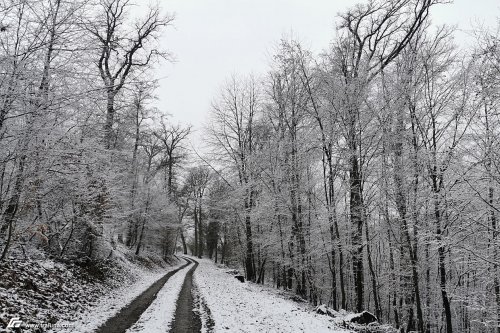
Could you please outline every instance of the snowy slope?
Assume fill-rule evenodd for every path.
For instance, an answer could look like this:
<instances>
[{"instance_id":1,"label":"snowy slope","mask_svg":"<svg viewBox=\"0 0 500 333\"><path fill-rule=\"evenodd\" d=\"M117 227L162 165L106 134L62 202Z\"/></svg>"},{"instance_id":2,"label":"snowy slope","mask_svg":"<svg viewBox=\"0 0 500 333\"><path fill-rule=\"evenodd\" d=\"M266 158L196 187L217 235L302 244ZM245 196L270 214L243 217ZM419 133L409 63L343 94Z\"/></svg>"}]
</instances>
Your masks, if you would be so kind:
<instances>
[{"instance_id":1,"label":"snowy slope","mask_svg":"<svg viewBox=\"0 0 500 333\"><path fill-rule=\"evenodd\" d=\"M215 325L215 332L313 332L317 333L328 332L349 332L338 328L330 317L317 314L306 310L293 301L285 299L268 289L248 282L241 283L223 270L218 268L210 260L199 260L199 265L194 274L194 281L211 312Z\"/></svg>"}]
</instances>

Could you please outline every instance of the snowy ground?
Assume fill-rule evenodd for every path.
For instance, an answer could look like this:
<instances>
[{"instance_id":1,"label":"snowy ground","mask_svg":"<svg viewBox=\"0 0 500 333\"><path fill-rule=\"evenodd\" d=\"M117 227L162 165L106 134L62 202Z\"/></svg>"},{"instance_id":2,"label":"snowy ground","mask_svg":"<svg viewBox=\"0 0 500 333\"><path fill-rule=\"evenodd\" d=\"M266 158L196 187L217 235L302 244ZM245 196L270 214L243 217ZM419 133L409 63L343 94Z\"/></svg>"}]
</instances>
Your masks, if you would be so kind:
<instances>
[{"instance_id":1,"label":"snowy ground","mask_svg":"<svg viewBox=\"0 0 500 333\"><path fill-rule=\"evenodd\" d=\"M177 265L164 269L159 269L154 271L150 271L131 266L130 269L133 270L133 274L140 277L136 282L130 285L126 285L112 290L92 306L85 311L81 313L72 321L64 321L57 324L69 324L71 327L61 330L57 330L57 332L92 332L104 323L108 319L114 316L122 308L128 305L134 299L162 277L168 272L173 270L186 263L180 260Z\"/></svg>"},{"instance_id":2,"label":"snowy ground","mask_svg":"<svg viewBox=\"0 0 500 333\"><path fill-rule=\"evenodd\" d=\"M7 261L0 264L0 332L8 332L4 328L11 319L18 318L26 324L34 324L38 323L53 324L62 318L67 318L83 310L98 300L98 296L106 292L110 287L92 280L83 269L76 266L70 266L47 259L32 260L28 259L17 259L11 258ZM28 333L33 330L24 330Z\"/></svg>"},{"instance_id":3,"label":"snowy ground","mask_svg":"<svg viewBox=\"0 0 500 333\"><path fill-rule=\"evenodd\" d=\"M276 292L272 292L269 288L264 288L258 285L246 282L242 283L235 279L232 275L228 274L222 269L218 268L210 261L202 258L194 274L194 281L201 295L208 306L215 324L215 332L292 332L349 332L337 327L331 317L317 314L304 308L293 301L282 298Z\"/></svg>"},{"instance_id":4,"label":"snowy ground","mask_svg":"<svg viewBox=\"0 0 500 333\"><path fill-rule=\"evenodd\" d=\"M0 319L5 325L14 315L22 318L33 318L32 322L47 322L47 318L55 318L50 323L57 325L45 332L93 332L109 319L114 316L168 272L176 269L185 264L184 260L174 261L175 266L166 266L165 262L156 263L146 260L147 264L127 261L122 262L120 268L128 274L115 274L115 283L121 283L119 287L101 284L79 276L80 271L49 261L25 263L20 261L12 261L0 275ZM203 333L218 332L326 332L332 333L351 332L339 327L348 327L356 331L385 332L395 332L392 328L379 325L371 327L346 324L354 314L336 312L323 305L319 307L326 313L333 312L332 316L317 313L309 303L297 303L281 291L268 287L247 282L241 283L225 268L220 268L208 259L196 259L199 264L193 275L193 312L200 315ZM152 303L142 314L137 322L128 329L127 333L143 332L148 333L168 332L176 314L177 301L188 272L194 265L190 264L172 275L161 289ZM49 317L53 313L57 313L57 317ZM8 331L0 329L0 333ZM27 332L35 331L29 328Z\"/></svg>"},{"instance_id":5,"label":"snowy ground","mask_svg":"<svg viewBox=\"0 0 500 333\"><path fill-rule=\"evenodd\" d=\"M140 318L132 327L127 330L127 333L137 332L152 333L163 333L168 331L168 328L174 318L176 307L176 303L184 281L186 274L192 266L192 264L179 271L170 278L159 292L156 298L146 311L142 314Z\"/></svg>"}]
</instances>

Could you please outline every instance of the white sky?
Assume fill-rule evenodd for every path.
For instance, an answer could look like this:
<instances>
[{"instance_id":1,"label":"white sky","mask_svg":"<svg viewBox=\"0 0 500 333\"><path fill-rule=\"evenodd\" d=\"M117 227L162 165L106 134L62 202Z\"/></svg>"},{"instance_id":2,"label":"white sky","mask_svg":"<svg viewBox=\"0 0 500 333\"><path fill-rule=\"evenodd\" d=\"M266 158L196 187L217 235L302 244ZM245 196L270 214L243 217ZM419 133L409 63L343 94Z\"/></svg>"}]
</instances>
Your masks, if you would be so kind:
<instances>
[{"instance_id":1,"label":"white sky","mask_svg":"<svg viewBox=\"0 0 500 333\"><path fill-rule=\"evenodd\" d=\"M167 29L161 44L177 58L175 63L165 63L159 68L157 76L162 78L158 93L159 99L157 107L172 115L171 120L175 123L192 124L198 132L193 139L194 142L201 140L199 131L207 117L211 102L217 95L219 88L227 77L232 74L264 73L268 69L269 57L274 46L281 37L292 33L315 53L325 49L334 36L336 14L363 0L159 0L163 9L176 15L174 26ZM500 16L500 0L457 0L452 4L435 6L431 12L433 22L437 24L457 24L459 29L468 30L480 23L492 27L496 27L496 18ZM466 44L468 37L463 31L456 38L462 44Z\"/></svg>"}]
</instances>

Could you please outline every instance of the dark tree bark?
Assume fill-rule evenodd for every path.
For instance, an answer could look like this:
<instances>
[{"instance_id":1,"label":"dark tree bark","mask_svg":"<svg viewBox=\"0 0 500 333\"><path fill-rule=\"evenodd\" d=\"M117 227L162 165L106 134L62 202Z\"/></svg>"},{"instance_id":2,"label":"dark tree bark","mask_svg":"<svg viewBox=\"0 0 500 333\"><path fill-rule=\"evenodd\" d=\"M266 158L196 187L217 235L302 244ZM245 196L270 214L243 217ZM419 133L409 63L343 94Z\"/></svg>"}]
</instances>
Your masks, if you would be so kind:
<instances>
[{"instance_id":1,"label":"dark tree bark","mask_svg":"<svg viewBox=\"0 0 500 333\"><path fill-rule=\"evenodd\" d=\"M246 247L245 264L246 276L247 280L255 282L256 281L255 262L253 241L252 228L250 212L253 205L253 190L247 190L248 195L245 201L245 225Z\"/></svg>"}]
</instances>

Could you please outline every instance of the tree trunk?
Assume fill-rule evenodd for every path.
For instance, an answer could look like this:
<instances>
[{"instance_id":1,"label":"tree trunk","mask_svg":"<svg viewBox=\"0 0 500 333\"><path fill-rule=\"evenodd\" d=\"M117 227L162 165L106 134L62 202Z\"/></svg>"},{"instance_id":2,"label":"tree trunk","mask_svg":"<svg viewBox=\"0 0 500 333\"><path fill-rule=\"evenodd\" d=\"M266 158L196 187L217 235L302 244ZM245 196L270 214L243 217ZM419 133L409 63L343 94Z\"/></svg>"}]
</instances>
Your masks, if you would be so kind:
<instances>
[{"instance_id":1,"label":"tree trunk","mask_svg":"<svg viewBox=\"0 0 500 333\"><path fill-rule=\"evenodd\" d=\"M145 217L142 222L142 226L138 242L137 243L136 252L135 250L135 255L139 255L142 244L145 228L145 223L146 225Z\"/></svg>"},{"instance_id":2,"label":"tree trunk","mask_svg":"<svg viewBox=\"0 0 500 333\"><path fill-rule=\"evenodd\" d=\"M218 263L218 235L215 243L215 263Z\"/></svg>"},{"instance_id":3,"label":"tree trunk","mask_svg":"<svg viewBox=\"0 0 500 333\"><path fill-rule=\"evenodd\" d=\"M253 205L253 190L247 188L246 192L247 194L245 200L245 223L246 245L245 268L246 270L247 280L254 282L256 281L256 277L253 246L253 241L251 219L250 212Z\"/></svg>"},{"instance_id":4,"label":"tree trunk","mask_svg":"<svg viewBox=\"0 0 500 333\"><path fill-rule=\"evenodd\" d=\"M491 240L493 255L493 261L494 263L492 268L494 279L493 280L496 308L496 320L497 322L496 333L500 333L500 272L499 267L500 257L500 253L498 241L497 218L495 207L495 200L494 189L491 185L488 190L489 219L491 226ZM484 97L483 98L485 119L486 139L486 170L491 184L495 184L495 180L493 176L492 160L493 148L493 140L492 135L494 135L491 131L490 124L488 104Z\"/></svg>"},{"instance_id":5,"label":"tree trunk","mask_svg":"<svg viewBox=\"0 0 500 333\"><path fill-rule=\"evenodd\" d=\"M417 307L417 322L418 328L422 333L424 325L420 297L418 273L418 265L417 254L413 251L414 247L410 234L410 227L407 214L407 187L405 181L405 165L403 159L403 144L405 140L405 126L403 112L397 112L396 130L395 130L396 140L394 144L394 186L396 203L396 207L399 215L401 235L400 245L400 252L402 271L402 299L404 303L404 310L405 314L402 319L407 323L400 323L405 326L407 331L411 331L415 330L413 307L415 303ZM413 148L415 155L418 148L415 143Z\"/></svg>"},{"instance_id":6,"label":"tree trunk","mask_svg":"<svg viewBox=\"0 0 500 333\"><path fill-rule=\"evenodd\" d=\"M388 230L389 256L389 265L391 272L390 277L391 275L391 285L397 285L397 281L395 272L395 266L393 248L393 243L392 243L390 230ZM392 295L392 303L394 319L395 326L396 330L400 328L399 308L397 302L398 297L396 288L393 288L393 290L390 294L390 299Z\"/></svg>"},{"instance_id":7,"label":"tree trunk","mask_svg":"<svg viewBox=\"0 0 500 333\"><path fill-rule=\"evenodd\" d=\"M432 178L432 182L434 193L434 213L436 221L436 240L438 244L438 266L439 284L441 292L442 299L442 303L445 314L446 328L446 333L453 333L452 324L452 319L451 308L447 292L447 279L446 274L445 251L445 246L443 243L442 235L443 233L441 225L442 220L440 207L439 190L437 176L434 174Z\"/></svg>"},{"instance_id":8,"label":"tree trunk","mask_svg":"<svg viewBox=\"0 0 500 333\"><path fill-rule=\"evenodd\" d=\"M376 315L379 321L383 320L382 319L382 310L380 304L380 299L378 291L378 288L377 277L374 269L370 247L370 240L369 236L368 225L366 225L365 228L366 243L367 255L368 263L371 275L373 293L376 313Z\"/></svg>"},{"instance_id":9,"label":"tree trunk","mask_svg":"<svg viewBox=\"0 0 500 333\"><path fill-rule=\"evenodd\" d=\"M198 258L202 258L204 250L203 237L202 217L202 212L201 201L201 197L198 209L198 243L199 241L198 250Z\"/></svg>"},{"instance_id":10,"label":"tree trunk","mask_svg":"<svg viewBox=\"0 0 500 333\"><path fill-rule=\"evenodd\" d=\"M3 214L6 224L8 228L8 233L6 242L0 258L0 261L3 261L6 257L10 246L12 241L12 235L14 226L14 222L16 214L18 210L20 197L24 180L24 169L27 156L26 155L23 148L22 154L19 159L15 183L12 196L9 200L5 211Z\"/></svg>"},{"instance_id":11,"label":"tree trunk","mask_svg":"<svg viewBox=\"0 0 500 333\"><path fill-rule=\"evenodd\" d=\"M141 105L139 103L136 105L135 122L135 130L134 145L132 159L132 166L131 175L132 183L130 195L130 205L132 213L128 222L127 233L125 239L125 244L130 247L134 245L137 235L133 235L133 232L138 230L137 221L135 218L135 203L136 195L138 184L138 165L137 160L139 144L140 136L140 131L139 114Z\"/></svg>"},{"instance_id":12,"label":"tree trunk","mask_svg":"<svg viewBox=\"0 0 500 333\"><path fill-rule=\"evenodd\" d=\"M350 159L351 166L349 174L350 182L350 214L352 226L352 233L351 235L353 251L352 260L354 279L356 303L355 311L359 312L363 311L364 303L364 278L362 233L364 221L363 222L364 207L362 195L362 183L357 154L357 146L353 132L350 142L350 150L351 154Z\"/></svg>"},{"instance_id":13,"label":"tree trunk","mask_svg":"<svg viewBox=\"0 0 500 333\"><path fill-rule=\"evenodd\" d=\"M114 88L114 81L111 81L110 86L107 87L107 97L106 116L104 128L104 145L106 149L112 149L113 131L114 117L115 111L114 104L115 100L116 92Z\"/></svg>"},{"instance_id":14,"label":"tree trunk","mask_svg":"<svg viewBox=\"0 0 500 333\"><path fill-rule=\"evenodd\" d=\"M193 255L196 256L198 256L199 250L198 252L198 247L199 243L198 238L199 233L198 232L198 219L197 208L195 205L194 212L194 234L195 238L194 251Z\"/></svg>"},{"instance_id":15,"label":"tree trunk","mask_svg":"<svg viewBox=\"0 0 500 333\"><path fill-rule=\"evenodd\" d=\"M424 317L422 307L422 299L419 285L419 281L418 238L417 230L418 228L418 209L417 204L419 180L419 152L418 139L415 109L415 104L409 101L410 114L412 134L412 142L413 150L412 154L413 174L413 219L413 244L412 244L409 232L405 227L408 234L404 236L410 248L410 255L412 266L412 274L415 297L415 301L417 312L417 326L419 331L424 332Z\"/></svg>"},{"instance_id":16,"label":"tree trunk","mask_svg":"<svg viewBox=\"0 0 500 333\"><path fill-rule=\"evenodd\" d=\"M167 175L167 181L168 193L169 197L171 197L173 189L172 190L173 172L174 163L173 156L173 146L168 156Z\"/></svg>"},{"instance_id":17,"label":"tree trunk","mask_svg":"<svg viewBox=\"0 0 500 333\"><path fill-rule=\"evenodd\" d=\"M186 255L187 255L187 246L184 234L183 233L182 226L180 230L180 235L182 243L183 249L183 254Z\"/></svg>"}]
</instances>

